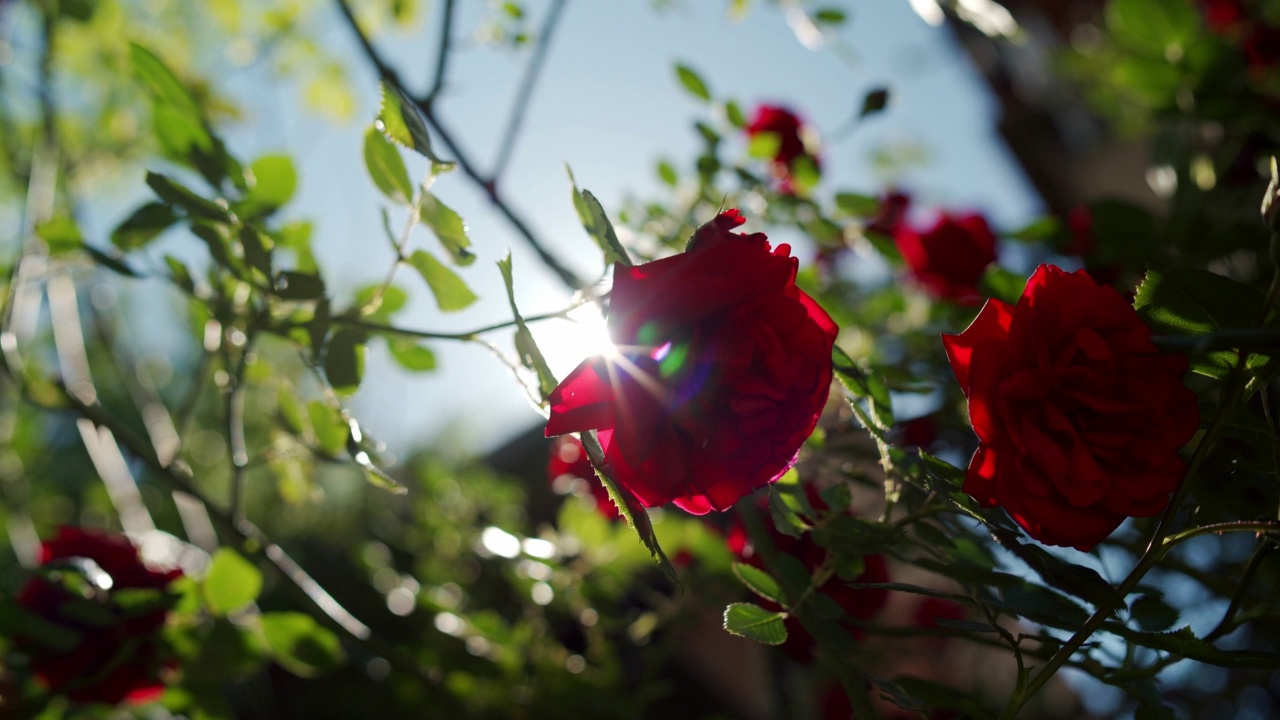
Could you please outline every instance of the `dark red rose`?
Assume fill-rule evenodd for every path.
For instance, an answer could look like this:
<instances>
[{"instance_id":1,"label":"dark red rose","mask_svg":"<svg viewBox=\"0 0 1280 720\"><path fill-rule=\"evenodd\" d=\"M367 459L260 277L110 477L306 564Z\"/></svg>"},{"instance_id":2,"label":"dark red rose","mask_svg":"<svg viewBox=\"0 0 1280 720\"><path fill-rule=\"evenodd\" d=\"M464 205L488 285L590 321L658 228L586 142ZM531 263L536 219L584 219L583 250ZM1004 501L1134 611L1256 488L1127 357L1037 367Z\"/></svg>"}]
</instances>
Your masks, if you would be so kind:
<instances>
[{"instance_id":1,"label":"dark red rose","mask_svg":"<svg viewBox=\"0 0 1280 720\"><path fill-rule=\"evenodd\" d=\"M957 602L943 598L931 597L925 597L917 607L914 617L915 622L918 627L929 629L936 629L945 628L937 621L942 620L958 621L966 619L967 614L965 608ZM942 636L927 636L928 643L935 651L945 646L949 638Z\"/></svg>"},{"instance_id":2,"label":"dark red rose","mask_svg":"<svg viewBox=\"0 0 1280 720\"><path fill-rule=\"evenodd\" d=\"M908 447L926 448L934 443L938 438L938 430L937 421L933 413L908 420L895 427L895 434L898 444Z\"/></svg>"},{"instance_id":3,"label":"dark red rose","mask_svg":"<svg viewBox=\"0 0 1280 720\"><path fill-rule=\"evenodd\" d=\"M1032 275L1016 307L991 299L962 334L942 336L954 372L969 402L969 416L981 443L968 468L964 489L984 506L1001 506L1034 538L1048 544L1074 547L1087 551L1110 534L1127 516L1146 517L1162 512L1185 470L1178 451L1199 426L1195 395L1181 384L1187 365L1184 357L1163 354L1151 343L1149 330L1116 289L1098 285L1084 270L1071 273L1043 264Z\"/></svg>"},{"instance_id":4,"label":"dark red rose","mask_svg":"<svg viewBox=\"0 0 1280 720\"><path fill-rule=\"evenodd\" d=\"M845 620L840 622L854 637L862 637L863 633L854 621L866 621L876 614L885 604L888 598L887 590L852 588L838 577L833 576L815 590L833 599L844 611ZM776 530L766 510L764 514L772 543L779 553L796 557L812 574L826 561L827 550L812 540L809 533L795 539ZM813 659L816 641L796 618L790 616L784 621L789 635L781 648L797 662L808 663ZM729 548L742 560L761 569L766 569L762 558L748 539L740 521L730 531L727 541ZM878 555L867 555L863 557L864 570L855 580L859 583L888 583L888 572L884 559ZM805 488L812 507L821 515L829 509L811 484ZM765 609L779 611L781 607L767 600L756 599Z\"/></svg>"},{"instance_id":5,"label":"dark red rose","mask_svg":"<svg viewBox=\"0 0 1280 720\"><path fill-rule=\"evenodd\" d=\"M795 285L798 263L785 244L772 249L765 235L731 232L745 220L732 209L698 229L685 253L636 266L615 265L608 326L619 356L589 358L572 371L551 394L547 436L595 429L598 433L611 475L647 508L671 502L694 514L725 510L743 496L777 479L794 464L799 448L812 431L827 398L832 377L831 352L837 328L825 311Z\"/></svg>"},{"instance_id":6,"label":"dark red rose","mask_svg":"<svg viewBox=\"0 0 1280 720\"><path fill-rule=\"evenodd\" d=\"M911 196L898 190L891 190L881 198L881 204L878 214L866 225L866 230L890 237L894 237L905 222L906 216L911 204Z\"/></svg>"},{"instance_id":7,"label":"dark red rose","mask_svg":"<svg viewBox=\"0 0 1280 720\"><path fill-rule=\"evenodd\" d=\"M984 218L978 214L955 215L943 213L932 227L922 232L902 224L895 235L896 244L908 266L912 276L934 296L967 304L975 304L982 300L976 286L987 268L996 258L996 239Z\"/></svg>"},{"instance_id":8,"label":"dark red rose","mask_svg":"<svg viewBox=\"0 0 1280 720\"><path fill-rule=\"evenodd\" d=\"M138 703L158 699L164 689L158 673L170 663L161 650L158 637L168 615L163 595L157 594L155 609L139 611L134 608L126 609L112 602L113 595L123 590L155 590L161 592L182 573L177 570L162 572L144 566L135 547L123 536L82 528L62 527L55 538L42 544L41 565L82 559L93 562L105 577L99 579L97 596L89 599L45 578L32 578L16 595L17 604L47 620L79 635L79 642L68 651L57 651L18 631L14 638L14 647L30 656L33 674L54 693L63 694L75 702ZM77 606L92 602L98 609L91 622Z\"/></svg>"},{"instance_id":9,"label":"dark red rose","mask_svg":"<svg viewBox=\"0 0 1280 720\"><path fill-rule=\"evenodd\" d=\"M619 518L620 514L603 484L597 476L581 443L575 436L567 435L555 439L551 444L547 469L548 481L553 487L559 485L558 481L565 476L579 479L589 489L597 511L606 518L612 520Z\"/></svg>"},{"instance_id":10,"label":"dark red rose","mask_svg":"<svg viewBox=\"0 0 1280 720\"><path fill-rule=\"evenodd\" d=\"M805 143L806 126L802 119L789 109L778 105L764 104L757 107L745 130L748 136L753 138L764 133L773 134L778 140L778 146L773 157L772 171L780 184L780 189L784 192L794 192L794 175L797 163L805 159L813 164L813 170L820 168L820 161Z\"/></svg>"},{"instance_id":11,"label":"dark red rose","mask_svg":"<svg viewBox=\"0 0 1280 720\"><path fill-rule=\"evenodd\" d=\"M1265 78L1271 69L1280 63L1280 28L1259 23L1252 26L1244 38L1242 44L1246 59L1255 78L1261 80Z\"/></svg>"},{"instance_id":12,"label":"dark red rose","mask_svg":"<svg viewBox=\"0 0 1280 720\"><path fill-rule=\"evenodd\" d=\"M1227 34L1243 16L1243 9L1240 0L1197 0L1207 26L1214 32L1218 34Z\"/></svg>"}]
</instances>

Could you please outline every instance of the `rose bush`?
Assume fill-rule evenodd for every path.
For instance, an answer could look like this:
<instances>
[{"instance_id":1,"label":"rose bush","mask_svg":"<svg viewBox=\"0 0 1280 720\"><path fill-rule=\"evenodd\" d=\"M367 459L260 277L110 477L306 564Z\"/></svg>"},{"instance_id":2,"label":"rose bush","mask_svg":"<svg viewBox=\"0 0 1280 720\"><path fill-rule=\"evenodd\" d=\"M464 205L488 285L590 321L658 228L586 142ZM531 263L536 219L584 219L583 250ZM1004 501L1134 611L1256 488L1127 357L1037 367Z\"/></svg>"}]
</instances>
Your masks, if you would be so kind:
<instances>
[{"instance_id":1,"label":"rose bush","mask_svg":"<svg viewBox=\"0 0 1280 720\"><path fill-rule=\"evenodd\" d=\"M813 172L820 168L820 160L806 141L807 128L803 120L793 111L779 105L763 104L757 107L745 129L748 137L753 138L767 134L777 138L777 146L773 153L771 171L778 181L780 191L790 193L795 191L797 164L803 162L811 163Z\"/></svg>"},{"instance_id":2,"label":"rose bush","mask_svg":"<svg viewBox=\"0 0 1280 720\"><path fill-rule=\"evenodd\" d=\"M815 591L831 599L843 611L839 623L855 637L862 638L864 634L859 624L873 618L885 605L890 597L887 590L872 588L854 588L833 574L815 587ZM764 515L770 542L778 553L796 558L810 574L816 573L828 560L828 551L807 534L797 538L779 532L765 511ZM808 663L814 660L817 642L796 617L789 615L784 622L788 636L781 649L797 662ZM757 568L766 569L763 559L739 521L731 528L726 541L727 547L743 561ZM889 582L888 567L883 557L874 554L862 556L863 571L850 582L869 584ZM830 509L811 484L805 487L810 504L820 516ZM766 610L781 611L781 606L767 600L757 600ZM806 521L817 522L817 517L806 517Z\"/></svg>"},{"instance_id":3,"label":"rose bush","mask_svg":"<svg viewBox=\"0 0 1280 720\"><path fill-rule=\"evenodd\" d=\"M785 243L772 249L764 233L740 234L731 230L745 221L736 210L729 210L697 230L685 253L636 266L615 265L608 325L619 356L589 358L572 371L551 394L546 436L597 429L610 474L647 508L671 502L695 515L728 508L744 495L777 479L794 464L800 446L812 431L827 398L832 378L831 352L837 328L826 312L794 284L798 263Z\"/></svg>"},{"instance_id":4,"label":"rose bush","mask_svg":"<svg viewBox=\"0 0 1280 720\"><path fill-rule=\"evenodd\" d=\"M985 506L1002 506L1035 540L1087 551L1109 535L1127 516L1144 517L1160 513L1182 477L1184 465L1177 452L1199 426L1196 396L1181 383L1187 364L1184 357L1162 354L1150 341L1150 331L1116 289L1098 285L1084 270L1071 273L1043 264L1034 272L1016 306L990 299L963 334L942 336L949 360L969 404L969 417L981 443L968 468L963 489Z\"/></svg>"},{"instance_id":5,"label":"rose bush","mask_svg":"<svg viewBox=\"0 0 1280 720\"><path fill-rule=\"evenodd\" d=\"M42 565L88 561L86 574L97 589L88 597L46 577L32 578L15 596L19 606L79 638L68 648L53 647L39 638L19 631L14 638L16 648L29 656L32 673L53 692L60 693L76 702L139 703L157 699L164 690L158 673L168 663L158 637L165 623L169 598L163 590L182 573L178 570L156 571L143 564L135 547L123 536L82 528L62 527L54 538L42 544L40 559ZM154 591L154 593L132 593L128 603L115 602L129 591Z\"/></svg>"},{"instance_id":6,"label":"rose bush","mask_svg":"<svg viewBox=\"0 0 1280 720\"><path fill-rule=\"evenodd\" d=\"M913 278L933 296L965 304L975 304L982 300L976 286L988 266L996 260L996 239L984 217L975 213L958 215L943 212L931 227L922 231L902 221L896 225L895 242L906 263Z\"/></svg>"}]
</instances>

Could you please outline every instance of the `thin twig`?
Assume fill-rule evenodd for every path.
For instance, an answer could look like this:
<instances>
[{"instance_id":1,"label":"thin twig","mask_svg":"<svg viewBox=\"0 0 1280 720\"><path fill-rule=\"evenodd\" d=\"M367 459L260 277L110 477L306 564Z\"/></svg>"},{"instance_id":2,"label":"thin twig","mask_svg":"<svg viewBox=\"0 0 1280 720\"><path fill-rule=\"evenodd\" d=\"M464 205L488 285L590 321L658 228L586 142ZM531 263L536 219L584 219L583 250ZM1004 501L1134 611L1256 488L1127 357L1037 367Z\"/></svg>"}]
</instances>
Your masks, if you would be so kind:
<instances>
[{"instance_id":1,"label":"thin twig","mask_svg":"<svg viewBox=\"0 0 1280 720\"><path fill-rule=\"evenodd\" d=\"M440 332L409 329L363 319L344 316L337 316L331 319L331 324L356 327L383 334L424 339L471 341L476 340L480 334L515 327L518 322L514 320L504 321L463 332ZM525 323L543 321L551 319L566 319L572 311L589 301L585 299L564 310L523 317Z\"/></svg>"},{"instance_id":2,"label":"thin twig","mask_svg":"<svg viewBox=\"0 0 1280 720\"><path fill-rule=\"evenodd\" d=\"M491 180L481 175L472 159L463 151L454 134L445 125L436 112L433 98L419 98L414 100L431 128L441 140L464 174L485 192L491 203L535 253L541 262L558 277L565 286L572 290L586 290L589 286L549 251L524 219L500 196ZM385 61L359 26L345 0L335 0L343 17L355 35L366 57L375 68L382 80L396 87L408 97L413 98L399 78L398 74ZM441 32L450 33L452 29L446 26ZM452 21L451 16L445 19Z\"/></svg>"},{"instance_id":3,"label":"thin twig","mask_svg":"<svg viewBox=\"0 0 1280 720\"><path fill-rule=\"evenodd\" d=\"M518 94L512 109L491 174L490 182L496 186L499 179L509 163L520 128L526 115L533 91L549 50L552 36L559 22L567 0L554 0L547 14L537 40L537 45L527 65L519 86Z\"/></svg>"},{"instance_id":4,"label":"thin twig","mask_svg":"<svg viewBox=\"0 0 1280 720\"><path fill-rule=\"evenodd\" d=\"M453 23L454 0L446 0L442 12L440 40L438 46L435 70L431 87L423 101L424 105L429 105L437 98L445 83L451 44Z\"/></svg>"}]
</instances>

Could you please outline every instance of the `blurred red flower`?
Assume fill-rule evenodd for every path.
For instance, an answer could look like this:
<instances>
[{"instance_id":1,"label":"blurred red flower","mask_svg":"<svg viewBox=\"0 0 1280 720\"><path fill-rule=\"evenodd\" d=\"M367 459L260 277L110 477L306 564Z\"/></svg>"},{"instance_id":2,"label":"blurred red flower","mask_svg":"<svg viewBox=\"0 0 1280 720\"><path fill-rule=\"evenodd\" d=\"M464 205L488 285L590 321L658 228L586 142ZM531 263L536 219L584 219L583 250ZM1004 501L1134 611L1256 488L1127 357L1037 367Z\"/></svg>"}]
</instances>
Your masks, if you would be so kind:
<instances>
[{"instance_id":1,"label":"blurred red flower","mask_svg":"<svg viewBox=\"0 0 1280 720\"><path fill-rule=\"evenodd\" d=\"M79 638L70 648L53 647L34 634L19 630L14 637L14 647L30 657L32 672L51 692L62 694L75 702L140 703L157 699L164 692L159 671L171 663L162 650L159 635L165 623L170 597L164 592L169 583L183 574L178 570L159 572L143 564L135 547L123 536L84 528L62 527L54 538L42 544L40 559L42 566L67 562L69 573L79 568L96 590L90 595L75 593L67 586L44 577L31 578L16 596L18 605ZM122 591L157 590L148 603L122 606L113 601Z\"/></svg>"},{"instance_id":2,"label":"blurred red flower","mask_svg":"<svg viewBox=\"0 0 1280 720\"><path fill-rule=\"evenodd\" d=\"M913 277L933 296L965 304L976 304L982 300L976 286L989 265L996 260L996 239L984 217L978 214L955 215L943 212L932 227L922 231L915 229L904 223L898 226L895 241Z\"/></svg>"},{"instance_id":3,"label":"blurred red flower","mask_svg":"<svg viewBox=\"0 0 1280 720\"><path fill-rule=\"evenodd\" d=\"M745 129L748 137L753 138L766 134L776 137L778 143L772 159L772 172L779 182L780 191L787 193L795 192L795 179L798 162L810 162L814 171L820 169L820 160L804 139L808 131L803 120L791 110L780 105L764 104L757 107Z\"/></svg>"}]
</instances>

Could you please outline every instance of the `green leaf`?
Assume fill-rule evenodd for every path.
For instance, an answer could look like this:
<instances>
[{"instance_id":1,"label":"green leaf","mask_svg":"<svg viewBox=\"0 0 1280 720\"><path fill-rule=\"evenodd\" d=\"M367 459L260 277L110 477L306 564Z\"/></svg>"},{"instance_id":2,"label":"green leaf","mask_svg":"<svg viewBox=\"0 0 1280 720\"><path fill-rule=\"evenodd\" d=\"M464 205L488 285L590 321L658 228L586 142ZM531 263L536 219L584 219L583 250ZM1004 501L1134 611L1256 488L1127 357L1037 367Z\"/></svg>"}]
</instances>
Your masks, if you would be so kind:
<instances>
[{"instance_id":1,"label":"green leaf","mask_svg":"<svg viewBox=\"0 0 1280 720\"><path fill-rule=\"evenodd\" d=\"M1019 578L1017 582L1001 590L1007 608L1028 620L1050 627L1072 631L1076 630L1089 618L1089 613L1075 602L1045 587L1023 581Z\"/></svg>"},{"instance_id":2,"label":"green leaf","mask_svg":"<svg viewBox=\"0 0 1280 720\"><path fill-rule=\"evenodd\" d=\"M363 152L366 168L371 178L380 191L390 199L401 204L409 204L413 196L413 187L402 158L396 147L380 132L375 127L371 127L365 132Z\"/></svg>"},{"instance_id":3,"label":"green leaf","mask_svg":"<svg viewBox=\"0 0 1280 720\"><path fill-rule=\"evenodd\" d=\"M195 290L195 286L193 278L190 272L184 264L176 258L170 255L165 255L163 259L170 271L170 279L187 293L192 294Z\"/></svg>"},{"instance_id":4,"label":"green leaf","mask_svg":"<svg viewBox=\"0 0 1280 720\"><path fill-rule=\"evenodd\" d=\"M660 179L667 185L674 188L678 183L678 175L676 170L672 164L665 160L660 160L657 165L657 172Z\"/></svg>"},{"instance_id":5,"label":"green leaf","mask_svg":"<svg viewBox=\"0 0 1280 720\"><path fill-rule=\"evenodd\" d=\"M682 85L689 93L702 100L710 102L711 94L705 82L698 73L688 66L682 63L676 63L675 70L678 78Z\"/></svg>"},{"instance_id":6,"label":"green leaf","mask_svg":"<svg viewBox=\"0 0 1280 720\"><path fill-rule=\"evenodd\" d=\"M245 205L253 211L264 213L269 213L286 204L295 194L297 187L297 173L290 157L276 154L260 157L250 165L249 174L252 179L244 199Z\"/></svg>"},{"instance_id":7,"label":"green leaf","mask_svg":"<svg viewBox=\"0 0 1280 720\"><path fill-rule=\"evenodd\" d=\"M539 391L544 403L558 383L519 311L514 296L512 257L508 255L497 263L502 275L511 311L517 326L515 344L522 364L536 373L539 381Z\"/></svg>"},{"instance_id":8,"label":"green leaf","mask_svg":"<svg viewBox=\"0 0 1280 720\"><path fill-rule=\"evenodd\" d=\"M241 225L239 234L244 257L249 266L260 271L265 278L272 278L271 239L262 233L253 225Z\"/></svg>"},{"instance_id":9,"label":"green leaf","mask_svg":"<svg viewBox=\"0 0 1280 720\"><path fill-rule=\"evenodd\" d=\"M323 297L325 290L325 285L321 277L315 274L292 271L283 271L275 274L274 291L278 297L288 300L311 300Z\"/></svg>"},{"instance_id":10,"label":"green leaf","mask_svg":"<svg viewBox=\"0 0 1280 720\"><path fill-rule=\"evenodd\" d=\"M223 150L206 128L200 107L180 81L154 53L137 43L130 42L130 56L135 76L151 95L154 131L163 149L173 157L184 162L194 163L200 155L207 161L215 150Z\"/></svg>"},{"instance_id":11,"label":"green leaf","mask_svg":"<svg viewBox=\"0 0 1280 720\"><path fill-rule=\"evenodd\" d=\"M740 105L733 100L725 101L724 108L725 117L732 126L740 129L745 127L747 123L745 115Z\"/></svg>"},{"instance_id":12,"label":"green leaf","mask_svg":"<svg viewBox=\"0 0 1280 720\"><path fill-rule=\"evenodd\" d=\"M771 159L776 156L781 146L781 136L774 132L757 132L748 139L747 152L749 157L761 159Z\"/></svg>"},{"instance_id":13,"label":"green leaf","mask_svg":"<svg viewBox=\"0 0 1280 720\"><path fill-rule=\"evenodd\" d=\"M840 515L831 518L814 529L812 533L813 540L822 547L844 553L856 555L878 554L904 545L906 541L905 533L901 528L869 521L850 515Z\"/></svg>"},{"instance_id":14,"label":"green leaf","mask_svg":"<svg viewBox=\"0 0 1280 720\"><path fill-rule=\"evenodd\" d=\"M255 566L231 548L223 547L214 553L208 573L202 582L204 598L209 611L215 615L225 615L241 609L257 599L262 587L262 574Z\"/></svg>"},{"instance_id":15,"label":"green leaf","mask_svg":"<svg viewBox=\"0 0 1280 720\"><path fill-rule=\"evenodd\" d=\"M349 427L336 409L321 400L313 400L307 404L308 417L319 447L329 455L335 457L344 452L347 441L350 435Z\"/></svg>"},{"instance_id":16,"label":"green leaf","mask_svg":"<svg viewBox=\"0 0 1280 720\"><path fill-rule=\"evenodd\" d=\"M847 15L845 11L841 9L828 7L820 9L813 14L813 18L815 22L820 24L837 25L844 23L847 19Z\"/></svg>"},{"instance_id":17,"label":"green leaf","mask_svg":"<svg viewBox=\"0 0 1280 720\"><path fill-rule=\"evenodd\" d=\"M746 563L734 563L732 567L733 573L746 587L765 599L778 603L782 602L783 595L781 587L777 583L769 574L762 570Z\"/></svg>"},{"instance_id":18,"label":"green leaf","mask_svg":"<svg viewBox=\"0 0 1280 720\"><path fill-rule=\"evenodd\" d=\"M1044 242L1052 239L1062 231L1062 224L1055 216L1045 216L1035 220L1023 227L1006 234L1008 238L1031 242Z\"/></svg>"},{"instance_id":19,"label":"green leaf","mask_svg":"<svg viewBox=\"0 0 1280 720\"><path fill-rule=\"evenodd\" d=\"M55 255L78 249L83 245L84 239L80 230L74 219L66 215L59 215L36 224L35 231L48 245L50 253Z\"/></svg>"},{"instance_id":20,"label":"green leaf","mask_svg":"<svg viewBox=\"0 0 1280 720\"><path fill-rule=\"evenodd\" d=\"M1113 608L1124 607L1123 599L1115 588L1093 569L1071 563L1056 556L1035 545L1025 544L1009 539L998 533L996 536L1002 546L1011 551L1038 573L1045 582L1051 586L1090 603L1097 607L1106 606Z\"/></svg>"},{"instance_id":21,"label":"green leaf","mask_svg":"<svg viewBox=\"0 0 1280 720\"><path fill-rule=\"evenodd\" d=\"M810 526L799 514L793 506L787 503L785 493L776 491L772 486L768 499L770 516L775 528L784 535L796 538L801 537Z\"/></svg>"},{"instance_id":22,"label":"green leaf","mask_svg":"<svg viewBox=\"0 0 1280 720\"><path fill-rule=\"evenodd\" d=\"M199 116L199 107L182 83L156 55L145 47L130 40L129 45L130 58L135 76L153 97L161 100L183 111Z\"/></svg>"},{"instance_id":23,"label":"green leaf","mask_svg":"<svg viewBox=\"0 0 1280 720\"><path fill-rule=\"evenodd\" d=\"M1228 278L1204 270L1186 268L1172 271L1149 270L1137 291L1134 305L1139 315L1155 334L1186 335L1201 335L1231 328L1250 327L1257 323L1262 314L1263 297L1257 290ZM1236 365L1238 352L1227 349L1194 355L1188 358L1192 371L1211 377L1225 378Z\"/></svg>"},{"instance_id":24,"label":"green leaf","mask_svg":"<svg viewBox=\"0 0 1280 720\"><path fill-rule=\"evenodd\" d=\"M379 289L383 287L380 282L362 287L356 292L354 306L362 317L386 322L408 303L408 293L396 285L388 285L381 292L377 305L373 305L375 297L379 297Z\"/></svg>"},{"instance_id":25,"label":"green leaf","mask_svg":"<svg viewBox=\"0 0 1280 720\"><path fill-rule=\"evenodd\" d=\"M1180 612L1171 606L1158 595L1148 594L1139 597L1133 601L1130 607L1130 615L1142 630L1152 632L1163 631L1174 625L1180 617Z\"/></svg>"},{"instance_id":26,"label":"green leaf","mask_svg":"<svg viewBox=\"0 0 1280 720\"><path fill-rule=\"evenodd\" d=\"M336 392L343 394L354 392L358 387L362 377L364 368L364 349L365 333L349 328L344 328L335 332L328 341L325 353L324 364L325 375Z\"/></svg>"},{"instance_id":27,"label":"green leaf","mask_svg":"<svg viewBox=\"0 0 1280 720\"><path fill-rule=\"evenodd\" d=\"M899 676L894 678L894 683L904 692L930 709L956 710L960 712L962 717L976 720L995 717L985 707L965 692L931 680L908 676ZM944 714L930 712L931 716Z\"/></svg>"},{"instance_id":28,"label":"green leaf","mask_svg":"<svg viewBox=\"0 0 1280 720\"><path fill-rule=\"evenodd\" d=\"M628 266L632 264L601 204L593 194L586 190L579 190L571 170L567 164L566 169L572 186L573 202L583 227L596 242L603 253L606 267L618 262Z\"/></svg>"},{"instance_id":29,"label":"green leaf","mask_svg":"<svg viewBox=\"0 0 1280 720\"><path fill-rule=\"evenodd\" d=\"M175 223L179 218L170 205L156 202L150 202L139 207L113 231L110 238L113 245L122 251L127 252L144 247Z\"/></svg>"},{"instance_id":30,"label":"green leaf","mask_svg":"<svg viewBox=\"0 0 1280 720\"><path fill-rule=\"evenodd\" d=\"M146 177L146 182L156 195L169 204L179 206L193 216L226 223L229 219L227 210L219 204L204 198L164 174L148 171Z\"/></svg>"},{"instance_id":31,"label":"green leaf","mask_svg":"<svg viewBox=\"0 0 1280 720\"><path fill-rule=\"evenodd\" d=\"M864 97L862 105L859 114L860 119L882 112L887 106L889 102L890 96L889 90L884 87L877 87L867 93Z\"/></svg>"},{"instance_id":32,"label":"green leaf","mask_svg":"<svg viewBox=\"0 0 1280 720\"><path fill-rule=\"evenodd\" d=\"M470 265L475 259L475 255L469 250L470 242L463 219L453 210L440 201L427 190L422 189L419 206L420 218L432 231L447 251L455 264L462 265Z\"/></svg>"},{"instance_id":33,"label":"green leaf","mask_svg":"<svg viewBox=\"0 0 1280 720\"><path fill-rule=\"evenodd\" d=\"M138 278L142 275L120 259L112 256L103 251L98 249L90 245L86 244L81 247L96 263L113 271L123 276L134 278Z\"/></svg>"},{"instance_id":34,"label":"green leaf","mask_svg":"<svg viewBox=\"0 0 1280 720\"><path fill-rule=\"evenodd\" d=\"M431 160L433 172L453 170L457 163L441 159L433 151L426 121L419 107L397 88L384 82L381 86L381 105L375 126L389 138L403 146L411 149Z\"/></svg>"},{"instance_id":35,"label":"green leaf","mask_svg":"<svg viewBox=\"0 0 1280 720\"><path fill-rule=\"evenodd\" d=\"M979 283L979 289L984 295L998 299L1010 304L1016 305L1026 286L1027 278L993 263L981 277Z\"/></svg>"},{"instance_id":36,"label":"green leaf","mask_svg":"<svg viewBox=\"0 0 1280 720\"><path fill-rule=\"evenodd\" d=\"M435 354L430 348L418 344L406 338L387 338L388 346L391 356L402 368L414 372L422 372L434 370L437 363Z\"/></svg>"},{"instance_id":37,"label":"green leaf","mask_svg":"<svg viewBox=\"0 0 1280 720\"><path fill-rule=\"evenodd\" d=\"M856 218L866 218L871 217L879 213L881 209L881 202L877 198L862 194L850 192L840 192L835 195L835 201L838 208L845 213Z\"/></svg>"},{"instance_id":38,"label":"green leaf","mask_svg":"<svg viewBox=\"0 0 1280 720\"><path fill-rule=\"evenodd\" d=\"M1106 6L1106 24L1119 42L1151 57L1166 61L1173 49L1181 50L1196 37L1200 26L1200 15L1189 0L1113 0Z\"/></svg>"},{"instance_id":39,"label":"green leaf","mask_svg":"<svg viewBox=\"0 0 1280 720\"><path fill-rule=\"evenodd\" d=\"M459 276L429 253L417 249L408 259L409 264L416 269L426 282L434 295L438 308L444 312L452 312L464 309L476 301L477 297Z\"/></svg>"},{"instance_id":40,"label":"green leaf","mask_svg":"<svg viewBox=\"0 0 1280 720\"><path fill-rule=\"evenodd\" d=\"M726 607L724 614L724 629L732 634L748 638L767 645L780 645L787 640L787 632L784 622L787 617L785 613L769 611L753 604L745 603L732 603Z\"/></svg>"},{"instance_id":41,"label":"green leaf","mask_svg":"<svg viewBox=\"0 0 1280 720\"><path fill-rule=\"evenodd\" d=\"M1267 669L1280 667L1280 654L1260 651L1238 650L1222 650L1195 635L1190 625L1173 632L1155 633L1134 631L1119 623L1107 623L1103 627L1129 641L1145 647L1168 652L1176 656L1222 667Z\"/></svg>"},{"instance_id":42,"label":"green leaf","mask_svg":"<svg viewBox=\"0 0 1280 720\"><path fill-rule=\"evenodd\" d=\"M313 678L341 667L345 659L339 640L335 634L319 624L311 616L298 612L272 612L262 614L262 631L271 656L280 666L299 677Z\"/></svg>"}]
</instances>

